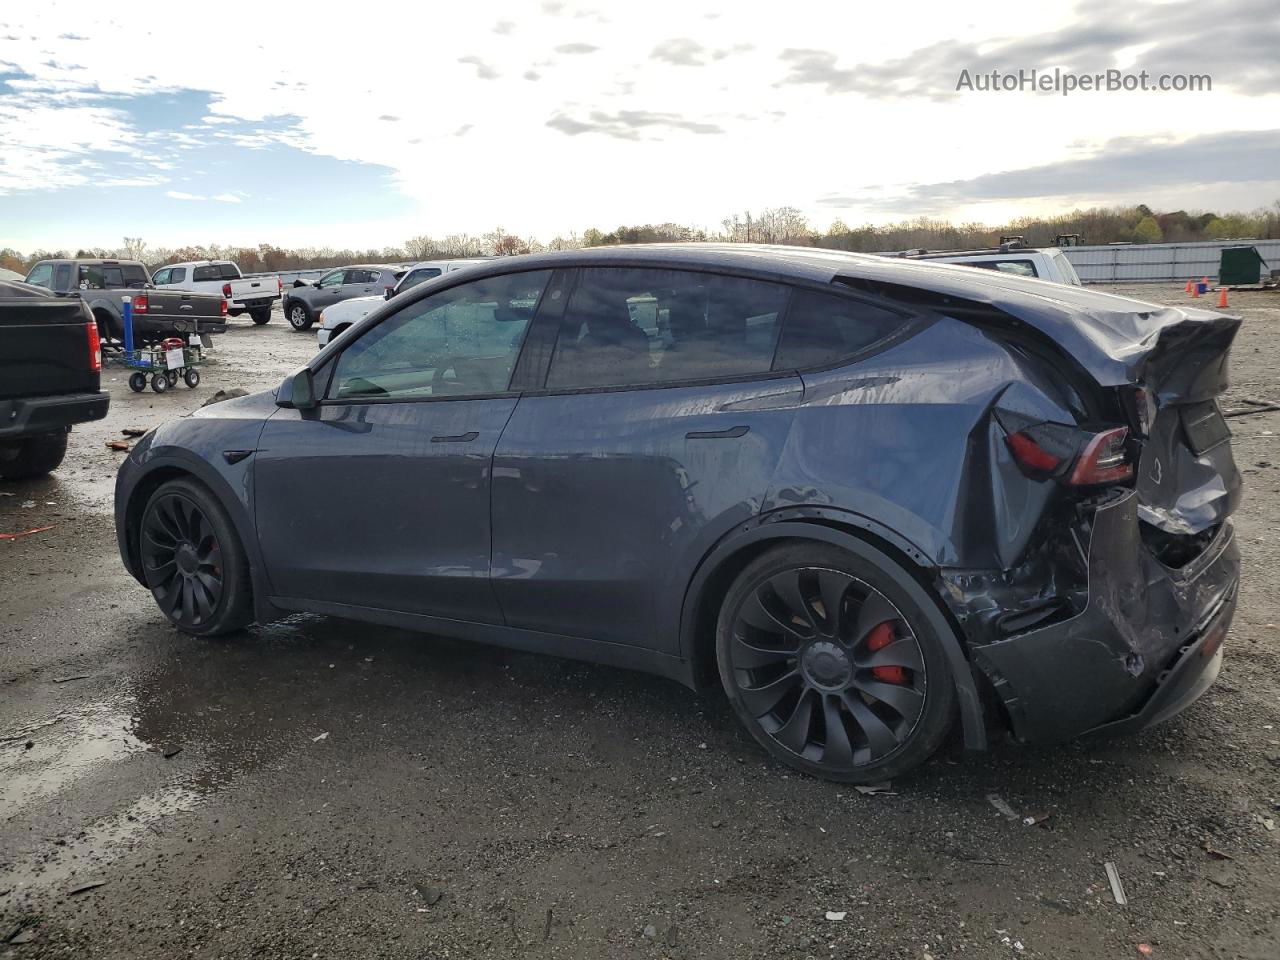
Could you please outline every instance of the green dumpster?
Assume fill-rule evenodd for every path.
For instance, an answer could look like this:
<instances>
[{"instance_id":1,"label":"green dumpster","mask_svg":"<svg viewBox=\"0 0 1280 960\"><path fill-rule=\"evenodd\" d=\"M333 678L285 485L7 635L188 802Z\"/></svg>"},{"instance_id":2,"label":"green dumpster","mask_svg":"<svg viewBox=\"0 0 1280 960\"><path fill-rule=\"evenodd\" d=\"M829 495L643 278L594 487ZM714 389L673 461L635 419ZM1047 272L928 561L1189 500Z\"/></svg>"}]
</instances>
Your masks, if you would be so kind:
<instances>
[{"instance_id":1,"label":"green dumpster","mask_svg":"<svg viewBox=\"0 0 1280 960\"><path fill-rule=\"evenodd\" d=\"M1226 286L1258 284L1261 280L1262 271L1267 265L1253 245L1222 248L1220 256L1219 282Z\"/></svg>"}]
</instances>

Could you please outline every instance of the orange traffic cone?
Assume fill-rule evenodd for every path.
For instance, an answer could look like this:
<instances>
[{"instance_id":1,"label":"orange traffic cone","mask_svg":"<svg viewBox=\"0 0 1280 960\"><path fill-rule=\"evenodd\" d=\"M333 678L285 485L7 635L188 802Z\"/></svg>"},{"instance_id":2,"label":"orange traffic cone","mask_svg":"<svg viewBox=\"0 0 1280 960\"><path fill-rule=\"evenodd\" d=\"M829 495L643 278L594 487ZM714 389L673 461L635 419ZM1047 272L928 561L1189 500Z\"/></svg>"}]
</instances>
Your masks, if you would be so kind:
<instances>
[{"instance_id":1,"label":"orange traffic cone","mask_svg":"<svg viewBox=\"0 0 1280 960\"><path fill-rule=\"evenodd\" d=\"M1192 298L1200 298L1200 284L1193 284L1191 294Z\"/></svg>"},{"instance_id":2,"label":"orange traffic cone","mask_svg":"<svg viewBox=\"0 0 1280 960\"><path fill-rule=\"evenodd\" d=\"M1228 306L1228 292L1225 286L1220 289L1220 293L1217 305L1219 309L1226 309Z\"/></svg>"},{"instance_id":3,"label":"orange traffic cone","mask_svg":"<svg viewBox=\"0 0 1280 960\"><path fill-rule=\"evenodd\" d=\"M1193 288L1193 284L1191 280L1188 280L1186 284L1185 291L1186 293L1190 294Z\"/></svg>"}]
</instances>

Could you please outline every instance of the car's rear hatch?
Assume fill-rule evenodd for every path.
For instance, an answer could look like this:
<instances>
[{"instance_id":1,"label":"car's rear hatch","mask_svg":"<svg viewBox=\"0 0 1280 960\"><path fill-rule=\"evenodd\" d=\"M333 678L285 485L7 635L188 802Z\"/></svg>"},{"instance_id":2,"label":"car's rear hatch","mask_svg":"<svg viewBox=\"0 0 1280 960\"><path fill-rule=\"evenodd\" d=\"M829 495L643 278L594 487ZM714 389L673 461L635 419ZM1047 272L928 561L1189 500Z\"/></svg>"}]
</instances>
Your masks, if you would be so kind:
<instances>
[{"instance_id":1,"label":"car's rear hatch","mask_svg":"<svg viewBox=\"0 0 1280 960\"><path fill-rule=\"evenodd\" d=\"M1228 385L1228 356L1241 319L1201 309L1156 305L1080 287L1041 284L993 273L912 264L909 268L922 288L903 285L903 264L881 278L843 281L1001 330L1025 332L1028 327L1060 355L1062 373L1087 382L1119 401L1132 434L1140 445L1135 481L1139 502L1139 517L1158 533L1147 540L1160 554L1170 547L1170 557L1186 551L1186 538L1205 542L1238 505L1242 487L1229 442L1230 434L1217 402ZM1165 543L1160 534L1176 539Z\"/></svg>"}]
</instances>

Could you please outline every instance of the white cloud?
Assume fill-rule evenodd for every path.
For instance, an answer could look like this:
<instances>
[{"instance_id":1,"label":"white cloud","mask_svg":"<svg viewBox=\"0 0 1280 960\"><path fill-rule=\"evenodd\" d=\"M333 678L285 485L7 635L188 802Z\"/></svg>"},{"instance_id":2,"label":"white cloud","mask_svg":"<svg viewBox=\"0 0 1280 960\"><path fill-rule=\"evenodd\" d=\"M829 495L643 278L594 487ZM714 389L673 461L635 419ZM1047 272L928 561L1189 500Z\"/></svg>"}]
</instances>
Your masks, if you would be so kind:
<instances>
[{"instance_id":1,"label":"white cloud","mask_svg":"<svg viewBox=\"0 0 1280 960\"><path fill-rule=\"evenodd\" d=\"M125 152L143 163L164 142L177 178L213 199L231 203L228 184L183 168L182 156L213 138L254 155L258 148L286 146L329 157L387 166L403 198L403 223L317 224L315 209L293 229L276 217L267 225L329 243L382 244L401 237L357 230L482 231L500 223L512 232L544 234L638 222L672 220L712 227L735 210L781 204L799 205L823 227L830 218L885 220L917 210L886 211L876 202L839 208L817 202L823 196L909 195L909 185L967 180L998 171L1043 166L1073 155L1073 142L1274 127L1280 98L1234 95L1221 76L1212 94L967 95L946 103L829 92L823 85L787 83L786 49L828 51L839 69L899 62L906 72L944 69L916 53L947 44L989 45L1021 32L1050 38L1084 15L1106 27L1108 8L1064 3L1038 7L1036 17L1011 17L1007 6L920 0L909 7L816 0L764 18L756 5L677 0L591 5L568 0L555 9L518 0L404 8L391 28L355 35L324 16L299 17L293 5L224 0L214 18L155 0L139 0L122 13L84 0L71 0L24 24L21 40L0 41L0 60L35 78L13 95L0 94L0 192L86 184L93 173L89 150ZM208 115L173 117L172 129L138 136L122 114L92 105L99 93L140 94L169 89L208 90L213 97ZM954 83L953 77L907 76L907 87ZM55 38L67 22L89 40L71 45ZM1128 43L1113 55L1126 64L1145 54ZM317 183L317 195L341 196L343 182ZM237 121L268 121L269 133L236 128ZM968 208L957 205L931 212L960 217ZM1034 212L1039 201L1028 199L1012 212ZM1208 207L1218 195L1205 191L1193 200ZM141 43L147 56L121 56Z\"/></svg>"},{"instance_id":2,"label":"white cloud","mask_svg":"<svg viewBox=\"0 0 1280 960\"><path fill-rule=\"evenodd\" d=\"M242 201L241 197L234 193L222 193L211 197L212 200L227 203L241 203Z\"/></svg>"},{"instance_id":3,"label":"white cloud","mask_svg":"<svg viewBox=\"0 0 1280 960\"><path fill-rule=\"evenodd\" d=\"M205 200L207 198L203 196L175 190L167 190L164 195L170 198L178 200L191 201Z\"/></svg>"}]
</instances>

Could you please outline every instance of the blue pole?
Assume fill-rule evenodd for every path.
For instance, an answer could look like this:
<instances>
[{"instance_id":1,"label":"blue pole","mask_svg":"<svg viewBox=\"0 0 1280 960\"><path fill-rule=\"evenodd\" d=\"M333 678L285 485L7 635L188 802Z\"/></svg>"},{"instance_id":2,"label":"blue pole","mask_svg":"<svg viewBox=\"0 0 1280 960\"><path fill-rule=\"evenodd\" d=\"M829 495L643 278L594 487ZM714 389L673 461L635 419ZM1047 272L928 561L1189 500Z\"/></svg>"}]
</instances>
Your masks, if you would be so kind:
<instances>
[{"instance_id":1,"label":"blue pole","mask_svg":"<svg viewBox=\"0 0 1280 960\"><path fill-rule=\"evenodd\" d=\"M132 298L128 296L123 297L124 325L124 346L126 357L132 360L134 352L133 321L133 317Z\"/></svg>"}]
</instances>

